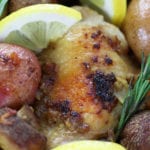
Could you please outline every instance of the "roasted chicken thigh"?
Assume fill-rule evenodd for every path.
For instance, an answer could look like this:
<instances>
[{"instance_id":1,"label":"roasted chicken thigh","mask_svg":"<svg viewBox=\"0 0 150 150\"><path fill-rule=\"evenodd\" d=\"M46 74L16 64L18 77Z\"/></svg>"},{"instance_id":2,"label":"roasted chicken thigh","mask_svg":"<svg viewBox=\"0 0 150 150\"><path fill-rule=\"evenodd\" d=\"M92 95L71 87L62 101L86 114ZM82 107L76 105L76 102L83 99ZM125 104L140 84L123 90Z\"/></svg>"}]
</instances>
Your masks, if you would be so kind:
<instances>
[{"instance_id":1,"label":"roasted chicken thigh","mask_svg":"<svg viewBox=\"0 0 150 150\"><path fill-rule=\"evenodd\" d=\"M57 146L59 144L65 143L69 141L76 140L89 139L108 138L113 131L117 124L120 113L122 100L128 88L128 82L135 72L130 68L124 60L123 56L127 55L128 50L126 41L124 37L117 27L107 23L104 21L102 16L86 7L74 7L82 12L83 20L75 25L60 39L54 43L50 43L50 46L40 54L40 60L42 64L43 74L39 90L36 97L37 99L35 106L35 112L37 116L41 121L41 131L47 136L48 142L48 148Z\"/></svg>"}]
</instances>

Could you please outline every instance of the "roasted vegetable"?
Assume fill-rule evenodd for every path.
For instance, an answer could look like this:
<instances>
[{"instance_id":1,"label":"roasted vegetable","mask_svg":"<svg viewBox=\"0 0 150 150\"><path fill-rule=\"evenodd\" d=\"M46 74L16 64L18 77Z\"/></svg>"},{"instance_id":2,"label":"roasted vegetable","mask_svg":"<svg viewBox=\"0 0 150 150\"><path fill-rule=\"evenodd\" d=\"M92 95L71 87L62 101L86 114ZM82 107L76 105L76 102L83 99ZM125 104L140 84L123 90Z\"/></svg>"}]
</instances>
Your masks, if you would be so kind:
<instances>
[{"instance_id":1,"label":"roasted vegetable","mask_svg":"<svg viewBox=\"0 0 150 150\"><path fill-rule=\"evenodd\" d=\"M8 44L0 43L0 107L2 107L6 106L14 108L18 108L24 104L27 103L32 103L34 99L35 94L40 80L41 72L40 65L35 54L28 50L19 46Z\"/></svg>"},{"instance_id":2,"label":"roasted vegetable","mask_svg":"<svg viewBox=\"0 0 150 150\"><path fill-rule=\"evenodd\" d=\"M122 27L128 41L129 45L140 62L141 60L141 55L142 51L144 52L146 56L150 53L150 0L132 0L129 4L128 11L127 9L127 14Z\"/></svg>"},{"instance_id":3,"label":"roasted vegetable","mask_svg":"<svg viewBox=\"0 0 150 150\"><path fill-rule=\"evenodd\" d=\"M44 150L46 143L46 138L41 134L38 131L16 115L16 111L13 110L8 108L3 108L1 109L0 110L0 147L4 150Z\"/></svg>"},{"instance_id":4,"label":"roasted vegetable","mask_svg":"<svg viewBox=\"0 0 150 150\"><path fill-rule=\"evenodd\" d=\"M130 120L125 127L125 128L122 133L121 140L121 144L125 146L128 150L150 150L150 111L144 111L137 114L132 118Z\"/></svg>"}]
</instances>

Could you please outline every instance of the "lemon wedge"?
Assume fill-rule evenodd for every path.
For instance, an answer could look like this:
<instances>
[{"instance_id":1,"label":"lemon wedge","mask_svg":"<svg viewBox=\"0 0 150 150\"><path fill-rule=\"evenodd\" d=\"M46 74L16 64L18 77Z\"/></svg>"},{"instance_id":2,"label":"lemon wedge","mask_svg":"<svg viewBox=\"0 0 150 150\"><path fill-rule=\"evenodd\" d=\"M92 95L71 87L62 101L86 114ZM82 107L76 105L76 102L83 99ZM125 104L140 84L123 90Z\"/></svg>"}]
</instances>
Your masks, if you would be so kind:
<instances>
[{"instance_id":1,"label":"lemon wedge","mask_svg":"<svg viewBox=\"0 0 150 150\"><path fill-rule=\"evenodd\" d=\"M76 141L72 142L62 145L59 146L51 150L127 150L124 147L119 144L111 142L98 141L86 140L84 141Z\"/></svg>"},{"instance_id":2,"label":"lemon wedge","mask_svg":"<svg viewBox=\"0 0 150 150\"><path fill-rule=\"evenodd\" d=\"M15 44L28 48L36 52L37 53L41 52L41 50L47 47L49 43L49 42L54 41L61 37L71 26L81 20L81 16L80 12L77 11L72 8L57 4L36 4L38 5L29 6L21 9L11 14L0 21L0 42L3 42Z\"/></svg>"},{"instance_id":3,"label":"lemon wedge","mask_svg":"<svg viewBox=\"0 0 150 150\"><path fill-rule=\"evenodd\" d=\"M119 26L121 25L125 17L127 8L127 0L80 0L82 4L87 5L92 8L103 14L107 20L116 25Z\"/></svg>"}]
</instances>

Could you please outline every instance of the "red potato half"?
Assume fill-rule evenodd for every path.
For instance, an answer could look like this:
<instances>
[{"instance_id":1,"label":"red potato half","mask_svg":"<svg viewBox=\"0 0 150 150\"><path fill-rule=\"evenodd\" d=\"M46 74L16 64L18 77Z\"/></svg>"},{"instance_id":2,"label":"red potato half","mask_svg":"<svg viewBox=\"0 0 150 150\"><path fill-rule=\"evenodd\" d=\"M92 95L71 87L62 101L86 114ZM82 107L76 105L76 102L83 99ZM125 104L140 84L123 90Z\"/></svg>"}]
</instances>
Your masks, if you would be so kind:
<instances>
[{"instance_id":1,"label":"red potato half","mask_svg":"<svg viewBox=\"0 0 150 150\"><path fill-rule=\"evenodd\" d=\"M41 72L40 65L37 58L34 53L33 53L27 49L15 45L9 44L0 43L0 107L8 106L9 107L14 108L18 108L22 105L26 103L29 104L33 102L36 91L38 87L39 81L40 83Z\"/></svg>"}]
</instances>

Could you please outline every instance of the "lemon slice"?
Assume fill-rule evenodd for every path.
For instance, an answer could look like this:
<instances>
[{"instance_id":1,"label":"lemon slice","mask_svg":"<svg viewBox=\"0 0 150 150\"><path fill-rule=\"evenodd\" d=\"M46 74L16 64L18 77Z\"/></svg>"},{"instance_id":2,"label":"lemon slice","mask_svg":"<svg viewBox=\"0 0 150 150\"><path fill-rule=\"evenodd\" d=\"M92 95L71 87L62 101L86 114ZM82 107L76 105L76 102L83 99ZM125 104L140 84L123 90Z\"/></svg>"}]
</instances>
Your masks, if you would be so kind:
<instances>
[{"instance_id":1,"label":"lemon slice","mask_svg":"<svg viewBox=\"0 0 150 150\"><path fill-rule=\"evenodd\" d=\"M62 145L59 146L51 150L127 150L124 147L116 143L110 142L98 141L87 140L83 141L78 141L72 142Z\"/></svg>"},{"instance_id":2,"label":"lemon slice","mask_svg":"<svg viewBox=\"0 0 150 150\"><path fill-rule=\"evenodd\" d=\"M21 46L23 46L32 50L38 53L39 52L43 49L47 47L50 41L54 41L61 37L72 25L81 20L81 14L77 11L72 8L57 4L39 4L35 5L23 8L11 14L0 21L0 42L3 42L17 44Z\"/></svg>"},{"instance_id":3,"label":"lemon slice","mask_svg":"<svg viewBox=\"0 0 150 150\"><path fill-rule=\"evenodd\" d=\"M127 6L127 0L80 0L81 2L81 3L85 4L94 9L103 14L107 20L118 26L120 26L123 21L126 14Z\"/></svg>"}]
</instances>

